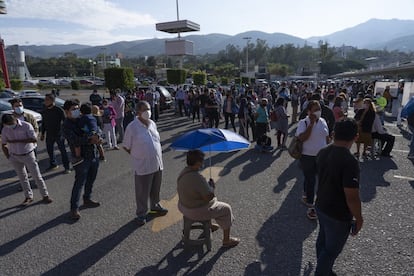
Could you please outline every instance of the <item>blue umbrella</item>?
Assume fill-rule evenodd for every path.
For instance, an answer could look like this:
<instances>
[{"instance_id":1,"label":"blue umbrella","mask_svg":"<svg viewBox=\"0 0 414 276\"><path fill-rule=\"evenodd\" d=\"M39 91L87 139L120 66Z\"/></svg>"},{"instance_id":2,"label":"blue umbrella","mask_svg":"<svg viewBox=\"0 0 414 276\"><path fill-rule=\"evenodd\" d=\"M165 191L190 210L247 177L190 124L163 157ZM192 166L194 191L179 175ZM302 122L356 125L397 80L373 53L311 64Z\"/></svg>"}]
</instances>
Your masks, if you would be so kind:
<instances>
[{"instance_id":1,"label":"blue umbrella","mask_svg":"<svg viewBox=\"0 0 414 276\"><path fill-rule=\"evenodd\" d=\"M192 131L188 132L181 136L171 144L171 148L176 150L185 151L198 149L204 152L228 152L235 151L248 148L250 146L250 142L240 135L231 131L223 129L213 128L208 128L204 129L199 129ZM210 159L210 176L211 174L211 157Z\"/></svg>"}]
</instances>

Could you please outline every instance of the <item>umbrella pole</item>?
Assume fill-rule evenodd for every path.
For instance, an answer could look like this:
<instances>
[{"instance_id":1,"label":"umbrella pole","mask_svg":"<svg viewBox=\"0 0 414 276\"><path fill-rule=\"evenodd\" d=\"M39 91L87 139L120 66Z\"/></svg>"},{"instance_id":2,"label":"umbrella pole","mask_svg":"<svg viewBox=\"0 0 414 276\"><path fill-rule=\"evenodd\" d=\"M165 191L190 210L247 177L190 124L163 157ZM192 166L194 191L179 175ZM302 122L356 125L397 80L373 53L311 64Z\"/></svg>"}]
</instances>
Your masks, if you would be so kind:
<instances>
[{"instance_id":1,"label":"umbrella pole","mask_svg":"<svg viewBox=\"0 0 414 276\"><path fill-rule=\"evenodd\" d=\"M210 150L209 151L209 166L210 178L210 180L212 175L211 172L211 145L209 145Z\"/></svg>"}]
</instances>

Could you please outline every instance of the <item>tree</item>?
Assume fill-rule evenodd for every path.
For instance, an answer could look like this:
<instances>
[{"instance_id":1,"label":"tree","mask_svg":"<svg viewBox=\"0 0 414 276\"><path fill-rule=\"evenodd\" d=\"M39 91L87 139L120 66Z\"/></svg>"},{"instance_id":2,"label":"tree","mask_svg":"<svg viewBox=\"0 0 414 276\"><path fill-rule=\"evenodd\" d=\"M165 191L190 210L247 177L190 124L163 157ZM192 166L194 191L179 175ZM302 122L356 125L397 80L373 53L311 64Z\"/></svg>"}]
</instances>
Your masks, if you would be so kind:
<instances>
[{"instance_id":1,"label":"tree","mask_svg":"<svg viewBox=\"0 0 414 276\"><path fill-rule=\"evenodd\" d=\"M186 70L182 69L171 69L167 70L167 79L168 83L176 85L182 84L185 82L186 76Z\"/></svg>"},{"instance_id":2,"label":"tree","mask_svg":"<svg viewBox=\"0 0 414 276\"><path fill-rule=\"evenodd\" d=\"M192 73L192 77L194 82L194 85L201 86L201 85L205 85L207 80L207 74L205 72L197 71Z\"/></svg>"},{"instance_id":3,"label":"tree","mask_svg":"<svg viewBox=\"0 0 414 276\"><path fill-rule=\"evenodd\" d=\"M135 84L134 81L134 77L132 68L113 67L115 68L108 68L104 70L105 80L105 84L108 89L115 89L119 88L124 91L128 90L133 88Z\"/></svg>"}]
</instances>

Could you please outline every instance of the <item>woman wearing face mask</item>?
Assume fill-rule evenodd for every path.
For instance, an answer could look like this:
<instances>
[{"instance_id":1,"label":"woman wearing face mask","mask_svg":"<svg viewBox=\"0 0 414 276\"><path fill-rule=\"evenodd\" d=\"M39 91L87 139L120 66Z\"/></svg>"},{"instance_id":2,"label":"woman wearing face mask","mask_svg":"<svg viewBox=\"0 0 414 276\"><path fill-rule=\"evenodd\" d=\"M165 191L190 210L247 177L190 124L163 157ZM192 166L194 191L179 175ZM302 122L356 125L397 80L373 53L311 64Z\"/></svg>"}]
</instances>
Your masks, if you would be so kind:
<instances>
[{"instance_id":1,"label":"woman wearing face mask","mask_svg":"<svg viewBox=\"0 0 414 276\"><path fill-rule=\"evenodd\" d=\"M319 101L313 100L308 103L308 116L299 121L295 136L297 136L303 143L302 155L300 161L301 166L304 176L304 194L301 201L308 207L307 213L307 217L312 220L318 219L314 207L314 202L316 178L317 173L316 164L316 156L320 149L324 148L329 142L329 130L326 121L321 116L321 107Z\"/></svg>"},{"instance_id":2,"label":"woman wearing face mask","mask_svg":"<svg viewBox=\"0 0 414 276\"><path fill-rule=\"evenodd\" d=\"M108 104L108 100L104 98L102 106L102 118L104 127L103 128L103 133L105 134L105 138L107 142L109 149L112 149L119 150L119 148L117 145L117 140L115 132L115 128L116 122L115 123L116 114L115 109L111 106Z\"/></svg>"},{"instance_id":3,"label":"woman wearing face mask","mask_svg":"<svg viewBox=\"0 0 414 276\"><path fill-rule=\"evenodd\" d=\"M358 132L359 136L356 142L357 147L357 151L355 155L358 159L360 155L360 144L363 143L363 156L366 157L366 150L368 145L372 146L372 128L375 118L375 108L370 98L365 98L364 101L363 109L358 110L355 116L355 120L357 121L358 125Z\"/></svg>"}]
</instances>

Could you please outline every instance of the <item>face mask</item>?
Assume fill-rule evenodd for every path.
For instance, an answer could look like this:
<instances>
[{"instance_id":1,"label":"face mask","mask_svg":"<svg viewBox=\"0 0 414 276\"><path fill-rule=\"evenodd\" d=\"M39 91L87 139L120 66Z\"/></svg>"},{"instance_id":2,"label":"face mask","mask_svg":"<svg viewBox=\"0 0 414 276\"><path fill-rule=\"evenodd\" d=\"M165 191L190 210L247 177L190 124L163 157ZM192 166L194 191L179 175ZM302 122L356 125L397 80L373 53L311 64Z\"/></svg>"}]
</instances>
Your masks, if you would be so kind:
<instances>
[{"instance_id":1,"label":"face mask","mask_svg":"<svg viewBox=\"0 0 414 276\"><path fill-rule=\"evenodd\" d=\"M75 119L79 117L80 115L80 110L78 109L74 109L76 110L72 110L71 113L72 118L76 118Z\"/></svg>"},{"instance_id":2,"label":"face mask","mask_svg":"<svg viewBox=\"0 0 414 276\"><path fill-rule=\"evenodd\" d=\"M149 110L145 110L147 111L143 111L141 114L141 118L145 120L149 120L151 116L151 111Z\"/></svg>"},{"instance_id":3,"label":"face mask","mask_svg":"<svg viewBox=\"0 0 414 276\"><path fill-rule=\"evenodd\" d=\"M23 114L24 110L25 109L21 106L17 106L19 107L15 107L14 110L16 114Z\"/></svg>"},{"instance_id":4,"label":"face mask","mask_svg":"<svg viewBox=\"0 0 414 276\"><path fill-rule=\"evenodd\" d=\"M321 116L321 111L316 111L312 113L316 116L316 117L318 120Z\"/></svg>"}]
</instances>

